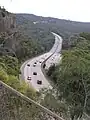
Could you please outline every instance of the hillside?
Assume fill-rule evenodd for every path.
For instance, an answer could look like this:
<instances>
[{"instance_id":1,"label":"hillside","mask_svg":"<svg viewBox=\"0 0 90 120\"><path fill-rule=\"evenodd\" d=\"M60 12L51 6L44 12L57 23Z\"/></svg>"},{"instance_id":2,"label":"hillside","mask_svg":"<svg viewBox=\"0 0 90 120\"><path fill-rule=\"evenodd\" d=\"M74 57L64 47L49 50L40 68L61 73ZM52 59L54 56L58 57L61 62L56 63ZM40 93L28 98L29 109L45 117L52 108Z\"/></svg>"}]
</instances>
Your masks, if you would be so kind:
<instances>
[{"instance_id":1,"label":"hillside","mask_svg":"<svg viewBox=\"0 0 90 120\"><path fill-rule=\"evenodd\" d=\"M54 18L46 18L33 15L22 14L16 15L17 20L17 24L20 25L19 29L23 32L28 34L26 35L32 34L30 35L35 37L34 34L35 32L35 35L39 36L39 34L48 31L49 32L53 31L60 34L64 39L64 42L62 43L66 42L65 39L67 39L67 47L68 46L67 50L63 51L62 52L63 55L62 64L61 63L57 66L55 68L53 67L50 68L48 72L47 72L51 79L55 85L56 90L57 89L59 96L58 96L60 101L64 101L64 111L66 107L69 111L70 115L70 116L72 120L76 119L81 118L84 112L86 112L89 116L90 111L89 102L89 95L87 96L89 89L89 81L90 83L89 76L89 66L90 62L89 61L90 41L90 35L88 34L83 34L85 33L79 34L82 32L90 32L90 23L75 22L73 21L61 20ZM69 35L74 35L69 40L68 39L71 36ZM85 40L79 37L83 37L87 39ZM44 105L49 108L50 107L46 104ZM30 28L33 28L33 30L30 30ZM46 103L47 102L48 99L46 99ZM46 97L48 98L50 96Z\"/></svg>"},{"instance_id":2,"label":"hillside","mask_svg":"<svg viewBox=\"0 0 90 120\"><path fill-rule=\"evenodd\" d=\"M36 101L46 107L60 116L68 120L75 117L77 118L82 116L84 110L89 116L90 111L89 96L87 98L85 94L88 94L90 79L89 81L90 61L90 35L85 33L81 34L78 33L85 32L90 32L90 23L84 23L58 19L54 18L37 16L28 14L14 14L10 13L3 8L0 8L0 80L18 91L28 97ZM20 72L20 67L22 62L26 60L50 50L54 42L54 37L51 33L51 31L56 32L64 38L63 45L66 43L67 50L62 51L63 56L62 63L57 66L52 70L52 66L49 70L48 73L54 84L56 85L54 90L48 91L48 90L37 92L31 85L29 86L23 81L21 81L19 76ZM0 119L3 120L13 120L13 119L17 120L21 119L23 120L27 119L36 120L44 119L46 120L50 117L46 113L36 106L30 103L28 103L23 99L22 99L10 89L8 89L0 83ZM77 33L74 37L68 40L71 35ZM78 38L79 36L86 38L86 40ZM84 87L83 81L86 85ZM56 88L58 92L56 95ZM51 120L56 118L50 118ZM86 104L85 99L87 99ZM83 72L83 77L82 75ZM43 97L44 94L44 99Z\"/></svg>"},{"instance_id":3,"label":"hillside","mask_svg":"<svg viewBox=\"0 0 90 120\"><path fill-rule=\"evenodd\" d=\"M60 33L64 32L67 33L71 32L69 33L76 33L80 32L78 33L83 32L90 32L90 23L84 22L78 22L67 20L54 18L50 17L46 17L38 16L31 14L16 14L16 18L18 26L19 25L21 25L25 23L25 21L28 22L26 21L33 23L37 25L38 24L44 26L48 26L48 29L50 26L52 31L53 29L54 31L55 27L63 32Z\"/></svg>"},{"instance_id":4,"label":"hillside","mask_svg":"<svg viewBox=\"0 0 90 120\"><path fill-rule=\"evenodd\" d=\"M54 43L53 39L51 43L51 41L52 37L50 33L52 31L62 36L64 40L63 43L63 49L67 49L69 46L68 40L70 36L74 34L78 34L82 32L90 32L90 23L81 22L77 22L73 21L60 19L48 17L37 16L32 14L16 14L16 22L19 30L28 36L34 38L34 40L39 42L40 43L44 50L49 50L49 48L51 48L53 41ZM42 40L43 37L43 42Z\"/></svg>"},{"instance_id":5,"label":"hillside","mask_svg":"<svg viewBox=\"0 0 90 120\"><path fill-rule=\"evenodd\" d=\"M23 80L21 81L19 76L20 72L20 68L21 64L23 61L33 57L47 51L48 50L52 47L54 40L54 38L51 33L45 32L43 31L40 36L41 37L37 36L40 34L31 34L31 37L19 30L19 26L17 27L10 27L17 23L16 22L12 24L11 20L12 19L13 21L13 14L9 13L9 11L7 15L7 12L4 8L4 14L6 15L5 20L2 16L1 19L2 22L4 20L3 26L4 26L0 33L0 104L0 119L3 120L10 120L14 119L16 120L20 119L25 120L25 119L29 120L30 119L35 120L36 118L39 120L41 119L42 120L42 118L47 119L49 118L49 115L48 115L39 108L34 105L32 105L28 103L23 99L22 99L10 89L9 91L5 84L5 86L2 85L1 82L2 81L13 88L26 96L27 96L35 101L36 101L46 107L47 107L53 111L53 112L58 113L58 115L63 116L65 113L67 117L68 116L66 113L66 107L65 110L62 106L62 104L59 104L56 99L51 93L49 96L48 92L46 92L45 99L41 99L41 94L37 92L36 91L31 85L29 87ZM60 107L57 109L55 106L55 104ZM3 11L3 8L1 8L1 11ZM53 100L50 104L51 99ZM59 108L60 112L60 114L58 111ZM50 97L50 99L46 99L49 97ZM51 120L53 119L51 115ZM30 29L33 30L33 27ZM10 24L12 25L7 25L9 24ZM6 25L7 22L8 24ZM8 31L7 29L8 26ZM44 38L44 42L43 40Z\"/></svg>"},{"instance_id":6,"label":"hillside","mask_svg":"<svg viewBox=\"0 0 90 120\"><path fill-rule=\"evenodd\" d=\"M16 22L15 15L10 13L9 12L4 9L6 8L1 8L0 6L0 32L5 32L11 30L16 27Z\"/></svg>"}]
</instances>

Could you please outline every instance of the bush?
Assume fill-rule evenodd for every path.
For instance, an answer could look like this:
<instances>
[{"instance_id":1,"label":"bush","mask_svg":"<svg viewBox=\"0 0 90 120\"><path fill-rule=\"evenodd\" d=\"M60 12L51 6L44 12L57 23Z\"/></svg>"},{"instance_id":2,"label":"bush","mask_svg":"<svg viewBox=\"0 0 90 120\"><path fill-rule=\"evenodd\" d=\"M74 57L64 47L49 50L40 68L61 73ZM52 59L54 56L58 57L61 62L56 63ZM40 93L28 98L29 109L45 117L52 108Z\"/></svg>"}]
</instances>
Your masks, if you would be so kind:
<instances>
[{"instance_id":1,"label":"bush","mask_svg":"<svg viewBox=\"0 0 90 120\"><path fill-rule=\"evenodd\" d=\"M31 85L29 86L28 87L26 93L27 96L33 99L36 99L36 91Z\"/></svg>"},{"instance_id":2,"label":"bush","mask_svg":"<svg viewBox=\"0 0 90 120\"><path fill-rule=\"evenodd\" d=\"M2 69L6 71L7 69L7 68L4 63L1 63L0 61L0 69Z\"/></svg>"},{"instance_id":3,"label":"bush","mask_svg":"<svg viewBox=\"0 0 90 120\"><path fill-rule=\"evenodd\" d=\"M24 81L21 81L19 89L18 88L19 92L22 92L20 93L24 94L29 97L31 98L35 98L36 94L36 92L34 88L23 80Z\"/></svg>"},{"instance_id":4,"label":"bush","mask_svg":"<svg viewBox=\"0 0 90 120\"><path fill-rule=\"evenodd\" d=\"M14 89L18 90L20 86L20 82L17 77L13 75L9 75L9 80L8 78L7 84L14 88Z\"/></svg>"},{"instance_id":5,"label":"bush","mask_svg":"<svg viewBox=\"0 0 90 120\"><path fill-rule=\"evenodd\" d=\"M6 83L7 83L8 79L8 76L6 72L2 69L0 71L0 80Z\"/></svg>"},{"instance_id":6,"label":"bush","mask_svg":"<svg viewBox=\"0 0 90 120\"><path fill-rule=\"evenodd\" d=\"M47 73L48 77L49 75L50 77L55 70L55 64L53 64L53 65L49 67L49 69Z\"/></svg>"},{"instance_id":7,"label":"bush","mask_svg":"<svg viewBox=\"0 0 90 120\"><path fill-rule=\"evenodd\" d=\"M8 56L3 56L0 58L0 62L4 63L7 69L7 72L8 74L18 76L19 70L18 59L14 57L9 56L7 55Z\"/></svg>"}]
</instances>

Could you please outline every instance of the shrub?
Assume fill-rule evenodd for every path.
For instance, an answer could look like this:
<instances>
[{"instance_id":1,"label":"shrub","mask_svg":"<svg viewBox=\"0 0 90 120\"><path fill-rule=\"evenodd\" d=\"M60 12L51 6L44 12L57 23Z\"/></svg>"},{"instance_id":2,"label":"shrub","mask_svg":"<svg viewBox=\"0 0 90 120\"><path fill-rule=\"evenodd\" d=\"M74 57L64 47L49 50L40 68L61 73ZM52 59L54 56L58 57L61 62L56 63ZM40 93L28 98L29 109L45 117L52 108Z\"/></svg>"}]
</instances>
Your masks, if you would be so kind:
<instances>
[{"instance_id":1,"label":"shrub","mask_svg":"<svg viewBox=\"0 0 90 120\"><path fill-rule=\"evenodd\" d=\"M31 98L34 98L36 96L36 92L34 88L23 80L23 82L22 80L20 86L18 90L22 93L26 95Z\"/></svg>"},{"instance_id":2,"label":"shrub","mask_svg":"<svg viewBox=\"0 0 90 120\"><path fill-rule=\"evenodd\" d=\"M2 69L0 71L0 80L6 83L7 83L8 79L8 76L6 72Z\"/></svg>"},{"instance_id":3,"label":"shrub","mask_svg":"<svg viewBox=\"0 0 90 120\"><path fill-rule=\"evenodd\" d=\"M9 80L8 78L7 84L14 88L14 89L18 90L20 86L20 81L17 79L19 78L13 75L9 75Z\"/></svg>"}]
</instances>

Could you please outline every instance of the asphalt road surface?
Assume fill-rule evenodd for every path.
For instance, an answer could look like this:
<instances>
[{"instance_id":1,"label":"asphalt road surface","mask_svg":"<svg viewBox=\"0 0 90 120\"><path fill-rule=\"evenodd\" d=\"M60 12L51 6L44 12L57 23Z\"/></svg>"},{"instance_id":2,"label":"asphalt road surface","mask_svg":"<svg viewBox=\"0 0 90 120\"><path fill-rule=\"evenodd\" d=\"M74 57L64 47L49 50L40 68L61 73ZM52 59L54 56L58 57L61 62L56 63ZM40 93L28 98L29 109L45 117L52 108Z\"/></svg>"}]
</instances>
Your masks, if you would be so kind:
<instances>
[{"instance_id":1,"label":"asphalt road surface","mask_svg":"<svg viewBox=\"0 0 90 120\"><path fill-rule=\"evenodd\" d=\"M55 38L58 39L59 43L57 48L55 52L46 62L46 69L48 69L51 65L56 64L54 65L58 64L61 59L61 55L62 43L62 38L58 35L54 34L58 37Z\"/></svg>"},{"instance_id":2,"label":"asphalt road surface","mask_svg":"<svg viewBox=\"0 0 90 120\"><path fill-rule=\"evenodd\" d=\"M47 68L54 63L57 64L61 57L59 56L61 56L60 52L62 48L62 38L58 35L54 33L52 33L55 37L55 42L52 48L49 52L34 58L25 62L21 67L21 73L23 74L23 78L27 83L31 85L38 91L43 88L47 88L52 89L52 87L48 81L43 74L41 68L41 64L46 60L47 60L46 63L46 68ZM40 83L41 81L41 85Z\"/></svg>"}]
</instances>

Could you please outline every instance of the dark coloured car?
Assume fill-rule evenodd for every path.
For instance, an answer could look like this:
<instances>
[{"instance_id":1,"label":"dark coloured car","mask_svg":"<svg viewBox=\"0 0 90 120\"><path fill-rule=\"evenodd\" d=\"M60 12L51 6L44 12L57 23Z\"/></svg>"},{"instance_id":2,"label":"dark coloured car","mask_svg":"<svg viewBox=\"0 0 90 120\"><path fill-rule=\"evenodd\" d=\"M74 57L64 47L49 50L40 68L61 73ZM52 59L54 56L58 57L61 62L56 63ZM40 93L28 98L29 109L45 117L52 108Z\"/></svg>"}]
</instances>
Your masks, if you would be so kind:
<instances>
[{"instance_id":1,"label":"dark coloured car","mask_svg":"<svg viewBox=\"0 0 90 120\"><path fill-rule=\"evenodd\" d=\"M26 65L30 67L30 64L28 64Z\"/></svg>"},{"instance_id":2,"label":"dark coloured car","mask_svg":"<svg viewBox=\"0 0 90 120\"><path fill-rule=\"evenodd\" d=\"M34 64L37 64L35 61Z\"/></svg>"},{"instance_id":3,"label":"dark coloured car","mask_svg":"<svg viewBox=\"0 0 90 120\"><path fill-rule=\"evenodd\" d=\"M41 80L37 80L37 84L40 84L41 86L42 82Z\"/></svg>"},{"instance_id":4,"label":"dark coloured car","mask_svg":"<svg viewBox=\"0 0 90 120\"><path fill-rule=\"evenodd\" d=\"M46 66L46 64L44 64L43 67L44 69Z\"/></svg>"},{"instance_id":5,"label":"dark coloured car","mask_svg":"<svg viewBox=\"0 0 90 120\"><path fill-rule=\"evenodd\" d=\"M37 75L37 72L33 72L33 75Z\"/></svg>"},{"instance_id":6,"label":"dark coloured car","mask_svg":"<svg viewBox=\"0 0 90 120\"><path fill-rule=\"evenodd\" d=\"M34 63L33 67L37 66L35 65Z\"/></svg>"}]
</instances>

